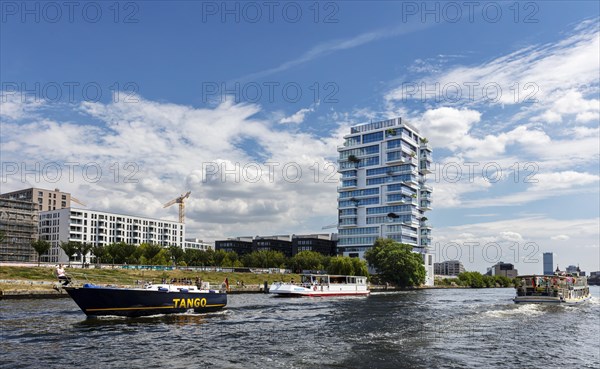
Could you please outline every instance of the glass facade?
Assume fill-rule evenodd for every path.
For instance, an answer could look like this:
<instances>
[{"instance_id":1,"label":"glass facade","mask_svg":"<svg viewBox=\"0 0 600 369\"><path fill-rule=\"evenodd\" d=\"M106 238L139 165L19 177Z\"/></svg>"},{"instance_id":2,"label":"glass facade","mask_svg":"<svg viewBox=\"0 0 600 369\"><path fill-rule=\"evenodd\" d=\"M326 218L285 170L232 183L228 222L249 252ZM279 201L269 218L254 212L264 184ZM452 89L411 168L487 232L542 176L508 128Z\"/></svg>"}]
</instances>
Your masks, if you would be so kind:
<instances>
[{"instance_id":1,"label":"glass facade","mask_svg":"<svg viewBox=\"0 0 600 369\"><path fill-rule=\"evenodd\" d=\"M364 257L364 252L373 246L374 241L379 237L389 238L413 246L413 251L424 254L424 260L428 260L427 250L431 243L431 227L422 220L425 212L431 210L431 187L425 185L425 176L431 171L431 149L425 142L416 129L399 118L370 123L352 127L345 139L344 146L339 148L339 170L341 174L341 185L338 189L339 227L339 237L338 248L344 255ZM433 284L433 270L427 274L432 278L426 284Z\"/></svg>"}]
</instances>

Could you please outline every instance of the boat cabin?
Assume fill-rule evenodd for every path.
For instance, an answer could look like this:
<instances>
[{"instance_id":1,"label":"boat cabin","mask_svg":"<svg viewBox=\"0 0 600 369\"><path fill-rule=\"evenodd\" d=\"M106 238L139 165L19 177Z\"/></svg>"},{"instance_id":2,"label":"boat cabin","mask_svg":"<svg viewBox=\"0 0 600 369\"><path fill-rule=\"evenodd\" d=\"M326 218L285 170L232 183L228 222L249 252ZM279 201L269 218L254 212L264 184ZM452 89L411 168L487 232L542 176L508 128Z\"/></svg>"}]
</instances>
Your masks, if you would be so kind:
<instances>
[{"instance_id":1,"label":"boat cabin","mask_svg":"<svg viewBox=\"0 0 600 369\"><path fill-rule=\"evenodd\" d=\"M306 275L301 275L301 285L306 286L313 286L317 285L319 286L335 284L347 284L362 285L366 285L367 281L367 277L361 276L328 275L308 274Z\"/></svg>"}]
</instances>

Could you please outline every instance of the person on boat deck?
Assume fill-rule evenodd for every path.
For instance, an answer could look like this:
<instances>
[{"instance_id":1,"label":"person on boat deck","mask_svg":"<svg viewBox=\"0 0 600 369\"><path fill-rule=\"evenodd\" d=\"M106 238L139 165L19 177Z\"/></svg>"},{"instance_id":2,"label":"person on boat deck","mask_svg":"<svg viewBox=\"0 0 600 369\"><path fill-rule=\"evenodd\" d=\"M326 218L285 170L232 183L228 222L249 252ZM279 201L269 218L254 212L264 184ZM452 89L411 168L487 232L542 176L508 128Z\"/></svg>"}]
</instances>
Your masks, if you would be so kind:
<instances>
[{"instance_id":1,"label":"person on boat deck","mask_svg":"<svg viewBox=\"0 0 600 369\"><path fill-rule=\"evenodd\" d=\"M59 264L56 268L56 275L59 281L61 282L62 286L67 286L71 281L70 277L68 276L67 275L64 268L63 268L62 264Z\"/></svg>"}]
</instances>

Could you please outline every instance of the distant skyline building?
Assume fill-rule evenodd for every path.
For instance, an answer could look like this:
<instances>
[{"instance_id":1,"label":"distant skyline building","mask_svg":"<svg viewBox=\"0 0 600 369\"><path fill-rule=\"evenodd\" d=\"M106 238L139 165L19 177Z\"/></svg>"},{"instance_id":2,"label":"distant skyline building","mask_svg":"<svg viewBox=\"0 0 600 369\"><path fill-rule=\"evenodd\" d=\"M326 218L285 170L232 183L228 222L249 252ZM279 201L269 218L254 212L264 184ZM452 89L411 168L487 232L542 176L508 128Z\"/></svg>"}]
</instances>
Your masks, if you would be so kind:
<instances>
[{"instance_id":1,"label":"distant skyline building","mask_svg":"<svg viewBox=\"0 0 600 369\"><path fill-rule=\"evenodd\" d=\"M372 247L377 237L388 238L413 246L413 251L420 253L423 257L427 274L426 285L433 285L434 278L433 255L428 251L432 243L431 230L424 213L431 209L431 201L432 187L426 183L426 176L430 171L432 160L432 149L416 128L398 118L388 120L358 125L351 128L350 134L344 136L345 142L338 148L339 156L339 170L341 183L338 189L338 250L345 256L364 258L365 252Z\"/></svg>"},{"instance_id":2,"label":"distant skyline building","mask_svg":"<svg viewBox=\"0 0 600 369\"><path fill-rule=\"evenodd\" d=\"M436 263L434 263L434 274L437 275L453 276L457 276L461 273L465 272L465 269L461 261L456 260L447 261Z\"/></svg>"},{"instance_id":3,"label":"distant skyline building","mask_svg":"<svg viewBox=\"0 0 600 369\"><path fill-rule=\"evenodd\" d=\"M550 252L544 252L543 255L543 274L546 275L553 275L554 273L554 253Z\"/></svg>"},{"instance_id":4,"label":"distant skyline building","mask_svg":"<svg viewBox=\"0 0 600 369\"><path fill-rule=\"evenodd\" d=\"M49 241L52 246L49 252L49 262L68 262L69 258L60 247L60 242L75 241L89 243L93 245L106 245L120 242L137 245L144 243L156 244L163 246L176 246L184 248L185 236L185 225L179 222L92 210L73 208L69 208L41 212L39 216L39 233L40 239Z\"/></svg>"},{"instance_id":5,"label":"distant skyline building","mask_svg":"<svg viewBox=\"0 0 600 369\"><path fill-rule=\"evenodd\" d=\"M500 261L496 264L491 267L489 267L486 274L493 276L499 275L497 276L502 276L510 278L516 278L518 275L518 271L515 269L513 264Z\"/></svg>"}]
</instances>

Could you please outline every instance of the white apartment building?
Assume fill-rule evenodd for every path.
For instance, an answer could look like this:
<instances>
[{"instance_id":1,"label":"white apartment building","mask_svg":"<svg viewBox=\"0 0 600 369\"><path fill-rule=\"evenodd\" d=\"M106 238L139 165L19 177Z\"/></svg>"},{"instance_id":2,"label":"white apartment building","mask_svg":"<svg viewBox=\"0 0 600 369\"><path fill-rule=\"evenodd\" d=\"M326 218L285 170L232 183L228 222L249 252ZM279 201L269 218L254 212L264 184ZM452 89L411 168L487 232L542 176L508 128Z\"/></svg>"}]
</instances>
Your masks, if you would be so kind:
<instances>
[{"instance_id":1,"label":"white apartment building","mask_svg":"<svg viewBox=\"0 0 600 369\"><path fill-rule=\"evenodd\" d=\"M211 244L203 241L203 240L196 238L186 238L184 244L184 250L189 249L194 249L203 251L214 250L214 245Z\"/></svg>"},{"instance_id":2,"label":"white apartment building","mask_svg":"<svg viewBox=\"0 0 600 369\"><path fill-rule=\"evenodd\" d=\"M413 246L413 251L423 255L425 267L427 273L426 284L433 285L434 279L433 254L429 253L431 242L431 228L424 213L431 209L431 199L432 187L426 183L426 175L430 172L432 149L416 128L398 118L388 120L364 124L351 127L350 134L344 136L345 141L343 146L338 147L341 184L338 189L338 225L339 235L338 248L344 255L364 258L365 251L372 247L377 237L388 238Z\"/></svg>"},{"instance_id":3,"label":"white apartment building","mask_svg":"<svg viewBox=\"0 0 600 369\"><path fill-rule=\"evenodd\" d=\"M179 222L91 210L74 208L67 208L40 212L39 219L39 234L41 239L51 242L52 246L49 255L49 262L68 262L68 258L60 247L60 242L74 241L88 243L95 245L105 245L122 242L137 245L144 243L158 244L164 246L176 245L183 248L185 244L185 225Z\"/></svg>"}]
</instances>

